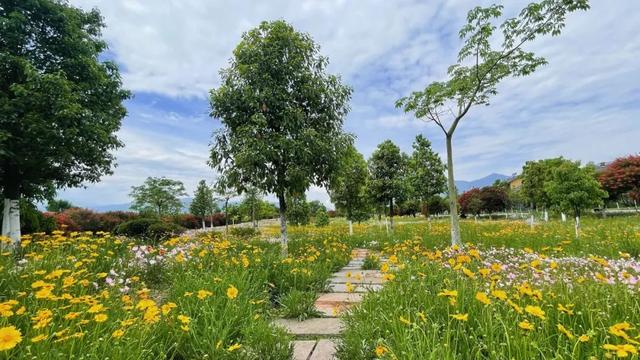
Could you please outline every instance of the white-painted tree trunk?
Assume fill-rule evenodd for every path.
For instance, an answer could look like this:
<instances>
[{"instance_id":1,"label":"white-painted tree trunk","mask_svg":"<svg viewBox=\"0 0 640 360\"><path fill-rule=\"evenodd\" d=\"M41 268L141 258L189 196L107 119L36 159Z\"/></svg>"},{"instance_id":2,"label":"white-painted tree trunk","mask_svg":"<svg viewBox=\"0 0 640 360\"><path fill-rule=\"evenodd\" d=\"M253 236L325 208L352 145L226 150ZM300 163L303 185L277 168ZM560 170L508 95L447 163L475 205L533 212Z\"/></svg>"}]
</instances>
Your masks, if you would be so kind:
<instances>
[{"instance_id":1,"label":"white-painted tree trunk","mask_svg":"<svg viewBox=\"0 0 640 360\"><path fill-rule=\"evenodd\" d=\"M620 207L619 202L616 202L617 208L620 209Z\"/></svg>"},{"instance_id":2,"label":"white-painted tree trunk","mask_svg":"<svg viewBox=\"0 0 640 360\"><path fill-rule=\"evenodd\" d=\"M575 234L576 238L579 238L580 234L580 218L581 217L577 216L575 218Z\"/></svg>"},{"instance_id":3,"label":"white-painted tree trunk","mask_svg":"<svg viewBox=\"0 0 640 360\"><path fill-rule=\"evenodd\" d=\"M351 220L349 220L349 235L352 236L353 236L353 224Z\"/></svg>"},{"instance_id":4,"label":"white-painted tree trunk","mask_svg":"<svg viewBox=\"0 0 640 360\"><path fill-rule=\"evenodd\" d=\"M545 208L544 213L544 221L547 222L549 221L549 217L548 212Z\"/></svg>"},{"instance_id":5,"label":"white-painted tree trunk","mask_svg":"<svg viewBox=\"0 0 640 360\"><path fill-rule=\"evenodd\" d=\"M431 216L429 214L428 219L428 229L430 233L431 231L432 224L431 220Z\"/></svg>"},{"instance_id":6,"label":"white-painted tree trunk","mask_svg":"<svg viewBox=\"0 0 640 360\"><path fill-rule=\"evenodd\" d=\"M205 220L203 216L202 221L202 229L204 230L206 229Z\"/></svg>"},{"instance_id":7,"label":"white-painted tree trunk","mask_svg":"<svg viewBox=\"0 0 640 360\"><path fill-rule=\"evenodd\" d=\"M13 199L4 199L3 219L2 230L2 235L7 237L11 239L13 246L19 246L20 242L21 235L20 222L20 213L19 200Z\"/></svg>"},{"instance_id":8,"label":"white-painted tree trunk","mask_svg":"<svg viewBox=\"0 0 640 360\"><path fill-rule=\"evenodd\" d=\"M476 224L478 221L478 215L474 215L474 220Z\"/></svg>"},{"instance_id":9,"label":"white-painted tree trunk","mask_svg":"<svg viewBox=\"0 0 640 360\"><path fill-rule=\"evenodd\" d=\"M388 219L389 218L385 217L385 226L387 234L389 233L389 228Z\"/></svg>"},{"instance_id":10,"label":"white-painted tree trunk","mask_svg":"<svg viewBox=\"0 0 640 360\"><path fill-rule=\"evenodd\" d=\"M532 214L529 221L531 229L535 228L534 227L534 215Z\"/></svg>"},{"instance_id":11,"label":"white-painted tree trunk","mask_svg":"<svg viewBox=\"0 0 640 360\"><path fill-rule=\"evenodd\" d=\"M565 213L561 213L561 216L562 222L566 222L567 221L567 217Z\"/></svg>"}]
</instances>

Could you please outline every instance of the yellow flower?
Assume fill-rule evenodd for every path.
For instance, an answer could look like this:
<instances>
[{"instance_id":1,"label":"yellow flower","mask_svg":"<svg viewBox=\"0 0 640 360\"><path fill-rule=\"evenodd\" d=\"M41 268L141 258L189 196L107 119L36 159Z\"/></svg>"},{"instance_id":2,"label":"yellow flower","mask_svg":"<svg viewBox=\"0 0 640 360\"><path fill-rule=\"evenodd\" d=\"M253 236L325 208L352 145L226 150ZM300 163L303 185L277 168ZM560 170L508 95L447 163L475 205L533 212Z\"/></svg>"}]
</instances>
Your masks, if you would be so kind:
<instances>
[{"instance_id":1,"label":"yellow flower","mask_svg":"<svg viewBox=\"0 0 640 360\"><path fill-rule=\"evenodd\" d=\"M238 290L234 285L230 285L227 290L226 293L227 297L230 299L234 299L236 298L238 294Z\"/></svg>"},{"instance_id":2,"label":"yellow flower","mask_svg":"<svg viewBox=\"0 0 640 360\"><path fill-rule=\"evenodd\" d=\"M125 334L124 330L120 329L116 329L112 334L112 337L116 338L120 338L121 337Z\"/></svg>"},{"instance_id":3,"label":"yellow flower","mask_svg":"<svg viewBox=\"0 0 640 360\"><path fill-rule=\"evenodd\" d=\"M487 305L491 304L491 301L485 293L481 292L477 292L475 296L475 299L484 304Z\"/></svg>"},{"instance_id":4,"label":"yellow flower","mask_svg":"<svg viewBox=\"0 0 640 360\"><path fill-rule=\"evenodd\" d=\"M462 321L468 321L468 314L454 314L449 316L457 320Z\"/></svg>"},{"instance_id":5,"label":"yellow flower","mask_svg":"<svg viewBox=\"0 0 640 360\"><path fill-rule=\"evenodd\" d=\"M241 348L241 345L236 343L237 344L234 344L228 347L227 350L228 352L232 352Z\"/></svg>"},{"instance_id":6,"label":"yellow flower","mask_svg":"<svg viewBox=\"0 0 640 360\"><path fill-rule=\"evenodd\" d=\"M170 302L169 303L162 305L162 314L166 316L172 309L177 307L176 303Z\"/></svg>"},{"instance_id":7,"label":"yellow flower","mask_svg":"<svg viewBox=\"0 0 640 360\"><path fill-rule=\"evenodd\" d=\"M37 343L46 339L47 337L46 335L42 334L36 336L30 339L32 343Z\"/></svg>"},{"instance_id":8,"label":"yellow flower","mask_svg":"<svg viewBox=\"0 0 640 360\"><path fill-rule=\"evenodd\" d=\"M572 309L574 305L575 304L568 304L565 306L561 304L558 304L557 309L559 311L567 314L568 315L573 315L574 313Z\"/></svg>"},{"instance_id":9,"label":"yellow flower","mask_svg":"<svg viewBox=\"0 0 640 360\"><path fill-rule=\"evenodd\" d=\"M386 273L383 275L383 279L386 281L391 281L395 279L395 275L391 273Z\"/></svg>"},{"instance_id":10,"label":"yellow flower","mask_svg":"<svg viewBox=\"0 0 640 360\"><path fill-rule=\"evenodd\" d=\"M177 318L181 323L185 325L189 324L191 320L190 317L183 315L178 315Z\"/></svg>"},{"instance_id":11,"label":"yellow flower","mask_svg":"<svg viewBox=\"0 0 640 360\"><path fill-rule=\"evenodd\" d=\"M99 323L101 323L107 320L108 318L109 317L105 314L101 313L102 314L97 314L94 316L94 320Z\"/></svg>"},{"instance_id":12,"label":"yellow flower","mask_svg":"<svg viewBox=\"0 0 640 360\"><path fill-rule=\"evenodd\" d=\"M617 345L609 344L604 344L602 347L603 349L611 351L615 351L617 356L621 358L629 356L630 354L634 355L638 353L636 347L630 344Z\"/></svg>"},{"instance_id":13,"label":"yellow flower","mask_svg":"<svg viewBox=\"0 0 640 360\"><path fill-rule=\"evenodd\" d=\"M213 295L213 293L209 291L205 290L199 290L197 293L197 297L202 300L212 295Z\"/></svg>"},{"instance_id":14,"label":"yellow flower","mask_svg":"<svg viewBox=\"0 0 640 360\"><path fill-rule=\"evenodd\" d=\"M13 326L6 327L0 328L0 351L4 351L9 350L13 348L22 341L22 335L20 331Z\"/></svg>"},{"instance_id":15,"label":"yellow flower","mask_svg":"<svg viewBox=\"0 0 640 360\"><path fill-rule=\"evenodd\" d=\"M141 299L136 306L136 309L141 310L145 310L150 307L155 307L156 305L155 301L148 299Z\"/></svg>"},{"instance_id":16,"label":"yellow flower","mask_svg":"<svg viewBox=\"0 0 640 360\"><path fill-rule=\"evenodd\" d=\"M567 329L561 324L557 324L557 328L559 331L560 332L565 335L570 339L572 339L576 337Z\"/></svg>"},{"instance_id":17,"label":"yellow flower","mask_svg":"<svg viewBox=\"0 0 640 360\"><path fill-rule=\"evenodd\" d=\"M446 289L441 292L437 294L437 296L450 297L456 297L458 296L458 292L455 290L446 290Z\"/></svg>"},{"instance_id":18,"label":"yellow flower","mask_svg":"<svg viewBox=\"0 0 640 360\"><path fill-rule=\"evenodd\" d=\"M97 304L92 306L86 311L89 313L97 313L101 312L105 310L104 306L101 304Z\"/></svg>"},{"instance_id":19,"label":"yellow flower","mask_svg":"<svg viewBox=\"0 0 640 360\"><path fill-rule=\"evenodd\" d=\"M491 293L492 296L500 300L507 300L507 294L505 291L501 290L493 290Z\"/></svg>"},{"instance_id":20,"label":"yellow flower","mask_svg":"<svg viewBox=\"0 0 640 360\"><path fill-rule=\"evenodd\" d=\"M578 339L581 342L588 342L590 340L590 336L586 334L581 335Z\"/></svg>"},{"instance_id":21,"label":"yellow flower","mask_svg":"<svg viewBox=\"0 0 640 360\"><path fill-rule=\"evenodd\" d=\"M385 346L381 345L377 345L374 351L377 357L382 357L388 350Z\"/></svg>"},{"instance_id":22,"label":"yellow flower","mask_svg":"<svg viewBox=\"0 0 640 360\"><path fill-rule=\"evenodd\" d=\"M354 288L355 288L350 282L346 282L345 287L347 292L349 293L353 292Z\"/></svg>"},{"instance_id":23,"label":"yellow flower","mask_svg":"<svg viewBox=\"0 0 640 360\"><path fill-rule=\"evenodd\" d=\"M399 319L402 323L409 325L411 324L411 321L410 320L405 318L402 316L400 316Z\"/></svg>"},{"instance_id":24,"label":"yellow flower","mask_svg":"<svg viewBox=\"0 0 640 360\"><path fill-rule=\"evenodd\" d=\"M545 319L545 312L538 306L527 305L525 308L525 311L530 314L543 320Z\"/></svg>"},{"instance_id":25,"label":"yellow flower","mask_svg":"<svg viewBox=\"0 0 640 360\"><path fill-rule=\"evenodd\" d=\"M535 328L535 326L528 321L526 320L525 320L518 323L518 327L525 330L534 330Z\"/></svg>"}]
</instances>

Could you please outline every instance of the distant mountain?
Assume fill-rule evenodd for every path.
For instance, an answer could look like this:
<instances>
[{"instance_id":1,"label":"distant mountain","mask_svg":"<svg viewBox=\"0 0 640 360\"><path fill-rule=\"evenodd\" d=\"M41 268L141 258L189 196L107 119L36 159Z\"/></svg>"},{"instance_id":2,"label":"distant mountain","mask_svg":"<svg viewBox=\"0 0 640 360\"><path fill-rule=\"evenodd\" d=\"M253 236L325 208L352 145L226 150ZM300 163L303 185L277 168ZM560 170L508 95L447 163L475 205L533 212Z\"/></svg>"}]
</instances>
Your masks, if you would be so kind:
<instances>
[{"instance_id":1,"label":"distant mountain","mask_svg":"<svg viewBox=\"0 0 640 360\"><path fill-rule=\"evenodd\" d=\"M470 181L466 181L462 180L455 181L458 192L460 194L463 192L473 188L479 188L492 185L496 180L505 180L511 177L501 174L493 173L482 178Z\"/></svg>"}]
</instances>

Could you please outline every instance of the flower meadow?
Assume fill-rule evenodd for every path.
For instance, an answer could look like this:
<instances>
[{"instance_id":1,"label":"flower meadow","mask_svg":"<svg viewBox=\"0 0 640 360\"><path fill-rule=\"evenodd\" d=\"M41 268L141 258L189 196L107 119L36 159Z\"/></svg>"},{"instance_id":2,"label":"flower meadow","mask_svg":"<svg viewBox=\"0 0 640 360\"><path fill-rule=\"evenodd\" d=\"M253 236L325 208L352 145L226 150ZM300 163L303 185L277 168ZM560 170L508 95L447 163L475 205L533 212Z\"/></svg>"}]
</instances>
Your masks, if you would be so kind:
<instances>
[{"instance_id":1,"label":"flower meadow","mask_svg":"<svg viewBox=\"0 0 640 360\"><path fill-rule=\"evenodd\" d=\"M51 359L57 358L100 359L152 359L165 358L188 359L288 359L291 355L288 336L270 324L270 320L279 310L280 300L293 292L316 292L322 290L329 274L349 260L349 252L344 244L330 238L291 241L289 256L282 257L279 245L261 241L241 241L211 234L194 238L175 238L155 247L105 233L57 233L50 235L38 234L24 237L18 255L4 250L0 258L0 269L3 275L0 284L0 358Z\"/></svg>"},{"instance_id":2,"label":"flower meadow","mask_svg":"<svg viewBox=\"0 0 640 360\"><path fill-rule=\"evenodd\" d=\"M5 247L0 254L0 359L291 359L291 336L271 323L276 316L302 319L317 316L312 305L318 293L324 291L330 275L346 264L354 247L366 247L378 254L367 261L367 267L380 269L387 281L381 291L368 293L362 303L344 316L346 327L337 349L340 359L565 359L640 358L640 217L584 220L581 238L575 240L571 223L551 222L531 226L520 221L463 221L464 248L447 247L449 227L445 221L417 221L411 218L400 219L392 233L376 221L354 225L354 235L349 237L347 224L337 218L327 227L303 226L290 228L289 254L284 257L278 244L268 240L277 234L276 226L262 229L261 235L248 239L214 232L174 238L156 245L104 232L59 232L24 236L21 247L10 253Z\"/></svg>"}]
</instances>

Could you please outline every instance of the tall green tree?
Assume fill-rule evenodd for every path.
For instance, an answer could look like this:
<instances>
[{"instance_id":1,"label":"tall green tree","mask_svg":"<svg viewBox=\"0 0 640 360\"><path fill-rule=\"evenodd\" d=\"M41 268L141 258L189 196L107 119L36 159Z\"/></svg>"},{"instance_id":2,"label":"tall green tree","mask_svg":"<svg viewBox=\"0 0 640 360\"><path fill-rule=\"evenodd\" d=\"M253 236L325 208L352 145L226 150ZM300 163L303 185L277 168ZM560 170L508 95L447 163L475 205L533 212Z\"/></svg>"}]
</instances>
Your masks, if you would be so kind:
<instances>
[{"instance_id":1,"label":"tall green tree","mask_svg":"<svg viewBox=\"0 0 640 360\"><path fill-rule=\"evenodd\" d=\"M303 194L298 195L291 195L287 196L286 200L287 204L287 218L289 223L296 226L301 225L307 225L310 221L311 213L309 204L306 200L306 196Z\"/></svg>"},{"instance_id":2,"label":"tall green tree","mask_svg":"<svg viewBox=\"0 0 640 360\"><path fill-rule=\"evenodd\" d=\"M71 6L66 1L40 0L36 1L3 1L0 8L0 190L4 197L4 217L2 235L8 236L17 244L20 240L20 197L39 200L52 197L56 189L81 186L85 182L96 182L105 174L111 174L114 161L113 151L123 145L115 135L126 113L123 103L131 94L123 89L116 64L101 59L100 55L106 48L106 43L101 39L102 19L97 10L84 11Z\"/></svg>"},{"instance_id":3,"label":"tall green tree","mask_svg":"<svg viewBox=\"0 0 640 360\"><path fill-rule=\"evenodd\" d=\"M378 146L371 156L368 162L368 167L370 175L370 182L369 189L377 203L389 206L390 226L393 230L394 204L403 200L406 195L406 167L407 157L401 152L399 147L390 140L386 140Z\"/></svg>"},{"instance_id":4,"label":"tall green tree","mask_svg":"<svg viewBox=\"0 0 640 360\"><path fill-rule=\"evenodd\" d=\"M258 221L260 217L260 207L262 199L261 195L260 190L254 187L248 187L244 193L244 197L242 202L241 207L244 213L246 213L251 220L253 228L256 229L258 228Z\"/></svg>"},{"instance_id":5,"label":"tall green tree","mask_svg":"<svg viewBox=\"0 0 640 360\"><path fill-rule=\"evenodd\" d=\"M140 212L147 212L156 214L158 216L163 216L182 212L182 204L180 197L187 195L184 185L181 181L169 179L165 177L148 177L142 185L138 186L133 186L129 195L132 199L131 209Z\"/></svg>"},{"instance_id":6,"label":"tall green tree","mask_svg":"<svg viewBox=\"0 0 640 360\"><path fill-rule=\"evenodd\" d=\"M367 163L361 153L360 154L354 146L350 146L340 161L340 167L333 178L328 187L330 198L336 209L344 213L346 218L349 222L349 229L351 236L353 233L353 221L359 222L368 219L372 212L369 195L367 191L367 185L369 178Z\"/></svg>"},{"instance_id":7,"label":"tall green tree","mask_svg":"<svg viewBox=\"0 0 640 360\"><path fill-rule=\"evenodd\" d=\"M420 202L420 209L425 206L425 202L430 198L444 192L446 187L445 167L439 156L431 147L431 142L421 135L417 135L413 145L413 151L409 159L407 166L408 166L407 179L412 193Z\"/></svg>"},{"instance_id":8,"label":"tall green tree","mask_svg":"<svg viewBox=\"0 0 640 360\"><path fill-rule=\"evenodd\" d=\"M212 201L213 196L212 191L207 185L205 180L200 180L199 184L194 193L194 196L190 205L190 212L194 215L201 217L202 221L202 228L205 229L205 216L212 213L211 209Z\"/></svg>"},{"instance_id":9,"label":"tall green tree","mask_svg":"<svg viewBox=\"0 0 640 360\"><path fill-rule=\"evenodd\" d=\"M228 234L229 216L229 201L234 198L238 196L238 193L235 187L234 187L226 173L223 173L218 176L215 183L213 188L214 194L218 199L224 201L225 223L225 233Z\"/></svg>"},{"instance_id":10,"label":"tall green tree","mask_svg":"<svg viewBox=\"0 0 640 360\"><path fill-rule=\"evenodd\" d=\"M580 167L580 162L566 162L552 169L550 178L545 184L545 190L552 206L564 212L573 212L576 223L576 237L579 237L581 210L597 207L602 205L604 200L608 195L606 191L602 190L596 177L595 168L591 165Z\"/></svg>"},{"instance_id":11,"label":"tall green tree","mask_svg":"<svg viewBox=\"0 0 640 360\"><path fill-rule=\"evenodd\" d=\"M413 112L417 118L434 123L442 130L446 140L449 202L451 218L451 240L453 245L462 245L458 216L454 175L452 142L455 131L472 107L478 105L488 105L490 97L497 93L497 86L504 79L515 76L526 76L533 72L540 66L547 63L545 59L523 49L524 45L543 35L559 35L565 24L565 18L568 13L589 8L588 0L543 0L527 5L517 17L506 19L498 27L496 23L502 15L502 6L477 7L468 12L466 25L458 32L463 44L458 54L457 62L447 69L448 80L432 82L422 91L418 91L397 101L396 106L403 108L405 112ZM498 28L502 36L494 36Z\"/></svg>"},{"instance_id":12,"label":"tall green tree","mask_svg":"<svg viewBox=\"0 0 640 360\"><path fill-rule=\"evenodd\" d=\"M63 212L63 211L71 208L74 207L72 203L66 200L62 199L52 199L48 201L46 209L50 212Z\"/></svg>"},{"instance_id":13,"label":"tall green tree","mask_svg":"<svg viewBox=\"0 0 640 360\"><path fill-rule=\"evenodd\" d=\"M521 176L522 178L522 186L521 191L530 204L532 208L539 208L546 209L551 206L551 202L545 189L545 183L551 180L552 174L552 170L557 167L566 163L570 163L572 161L559 157L557 158L553 158L534 161L527 161L523 167Z\"/></svg>"},{"instance_id":14,"label":"tall green tree","mask_svg":"<svg viewBox=\"0 0 640 360\"><path fill-rule=\"evenodd\" d=\"M214 134L210 164L218 169L227 173L232 184L239 186L251 185L266 193L274 193L278 198L283 251L287 250L286 207L285 195L303 193L312 185L325 186L335 170L342 151L353 139L342 130L344 119L349 109L348 104L352 92L350 88L342 84L340 78L325 72L328 60L319 54L319 48L308 34L298 32L285 21L261 22L261 24L243 35L241 41L235 49L229 67L221 71L221 86L210 93L212 116L221 120L223 128Z\"/></svg>"}]
</instances>

